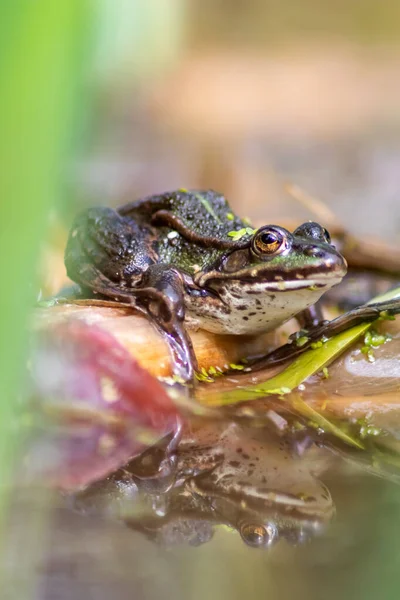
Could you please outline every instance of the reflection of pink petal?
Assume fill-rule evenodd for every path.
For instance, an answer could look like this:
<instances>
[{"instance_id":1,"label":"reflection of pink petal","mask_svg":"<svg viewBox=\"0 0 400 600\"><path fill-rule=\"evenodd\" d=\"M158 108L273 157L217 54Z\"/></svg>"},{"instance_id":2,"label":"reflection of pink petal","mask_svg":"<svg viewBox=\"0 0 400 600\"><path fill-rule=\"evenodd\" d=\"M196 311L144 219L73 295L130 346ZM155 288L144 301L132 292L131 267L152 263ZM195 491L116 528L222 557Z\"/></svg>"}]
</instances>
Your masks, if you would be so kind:
<instances>
[{"instance_id":1,"label":"reflection of pink petal","mask_svg":"<svg viewBox=\"0 0 400 600\"><path fill-rule=\"evenodd\" d=\"M42 472L59 486L69 488L85 485L108 474L122 465L133 456L139 454L147 445L175 429L179 419L176 408L160 383L139 365L123 346L109 333L96 326L78 321L59 324L39 334L38 343L32 358L32 370L34 394L57 418L46 433L44 438L36 441L29 455L29 463L34 472ZM138 431L145 432L150 439L148 443L136 435Z\"/></svg>"}]
</instances>

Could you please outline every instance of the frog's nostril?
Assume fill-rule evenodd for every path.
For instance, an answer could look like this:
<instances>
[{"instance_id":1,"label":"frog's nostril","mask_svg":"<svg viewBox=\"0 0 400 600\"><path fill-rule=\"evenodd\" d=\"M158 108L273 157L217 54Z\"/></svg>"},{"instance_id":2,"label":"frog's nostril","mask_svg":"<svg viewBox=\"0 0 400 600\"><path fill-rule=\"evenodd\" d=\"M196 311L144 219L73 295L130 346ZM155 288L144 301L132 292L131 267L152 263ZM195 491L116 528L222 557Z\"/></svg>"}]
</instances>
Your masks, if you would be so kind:
<instances>
[{"instance_id":1,"label":"frog's nostril","mask_svg":"<svg viewBox=\"0 0 400 600\"><path fill-rule=\"evenodd\" d=\"M314 246L309 246L304 249L304 253L308 256L310 256L318 258L323 258L325 253L323 250Z\"/></svg>"}]
</instances>

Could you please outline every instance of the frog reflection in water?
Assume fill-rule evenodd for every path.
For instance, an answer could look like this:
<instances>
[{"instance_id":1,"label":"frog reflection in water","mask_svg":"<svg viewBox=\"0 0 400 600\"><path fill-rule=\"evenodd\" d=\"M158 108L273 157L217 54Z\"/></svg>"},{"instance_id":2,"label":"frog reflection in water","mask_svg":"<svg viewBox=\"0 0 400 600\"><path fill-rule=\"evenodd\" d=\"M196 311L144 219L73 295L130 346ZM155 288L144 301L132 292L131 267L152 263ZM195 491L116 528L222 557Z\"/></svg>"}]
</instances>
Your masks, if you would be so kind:
<instances>
[{"instance_id":1,"label":"frog reflection in water","mask_svg":"<svg viewBox=\"0 0 400 600\"><path fill-rule=\"evenodd\" d=\"M109 208L91 208L78 216L71 229L65 255L68 276L85 290L132 305L145 314L166 338L173 356L173 372L181 380L191 383L197 364L186 325L224 334L257 334L269 331L302 312L306 322L310 323L310 315L307 311L328 289L340 282L346 272L346 262L330 243L329 233L317 223L304 223L292 233L280 226L266 225L255 231L244 221L233 214L225 198L214 191L178 191L152 196L127 205L115 211Z\"/></svg>"},{"instance_id":2,"label":"frog reflection in water","mask_svg":"<svg viewBox=\"0 0 400 600\"><path fill-rule=\"evenodd\" d=\"M186 427L175 457L172 477L156 476L149 486L149 469L159 474L160 453L153 448L134 460L105 484L100 484L84 494L79 501L80 508L95 504L102 494L108 504L116 497L119 507L123 501L123 494L128 496L127 515L137 512L132 506L132 488L137 486L152 510L143 515L123 517L129 526L144 533L149 537L167 544L188 542L195 545L209 540L216 524L224 524L238 531L246 544L255 547L268 547L282 537L293 543L299 543L318 533L331 518L334 512L334 506L328 489L316 477L330 465L332 458L327 450L311 446L300 456L293 451L290 442L280 437L269 428L253 428L220 422L194 427Z\"/></svg>"}]
</instances>

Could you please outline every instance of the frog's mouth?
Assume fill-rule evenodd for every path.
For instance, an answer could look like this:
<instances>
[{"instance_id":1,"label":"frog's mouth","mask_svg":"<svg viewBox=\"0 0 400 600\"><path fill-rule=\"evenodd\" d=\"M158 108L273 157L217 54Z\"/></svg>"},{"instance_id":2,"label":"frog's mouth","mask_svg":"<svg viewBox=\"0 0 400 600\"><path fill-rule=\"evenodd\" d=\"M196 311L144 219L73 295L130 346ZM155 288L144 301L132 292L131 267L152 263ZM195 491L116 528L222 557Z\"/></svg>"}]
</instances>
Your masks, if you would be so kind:
<instances>
[{"instance_id":1,"label":"frog's mouth","mask_svg":"<svg viewBox=\"0 0 400 600\"><path fill-rule=\"evenodd\" d=\"M262 279L252 278L211 278L206 281L202 280L202 287L206 287L214 290L218 293L222 288L229 289L245 290L250 294L261 294L267 292L285 292L305 290L314 291L323 291L339 284L342 280L343 276L339 276L332 274L323 274L309 278L297 279L290 278L286 279L282 276L277 277L271 281L266 281Z\"/></svg>"},{"instance_id":2,"label":"frog's mouth","mask_svg":"<svg viewBox=\"0 0 400 600\"><path fill-rule=\"evenodd\" d=\"M196 274L194 281L198 286L203 288L207 287L216 289L229 284L234 284L238 285L243 284L247 287L253 287L261 292L264 291L285 291L298 290L308 288L316 289L321 288L330 288L340 283L347 271L347 265L343 260L343 263L333 265L330 269L325 268L320 270L311 267L307 268L298 269L294 274L292 270L285 271L277 270L259 269L255 268L251 270L246 269L233 274L214 271L200 273Z\"/></svg>"},{"instance_id":3,"label":"frog's mouth","mask_svg":"<svg viewBox=\"0 0 400 600\"><path fill-rule=\"evenodd\" d=\"M313 276L308 278L285 279L284 277L276 277L273 281L265 282L261 281L254 284L261 287L266 291L291 291L307 289L313 291L318 289L329 288L336 286L342 281L344 275L338 276L332 273L324 273L317 276ZM250 286L250 279L245 283Z\"/></svg>"}]
</instances>

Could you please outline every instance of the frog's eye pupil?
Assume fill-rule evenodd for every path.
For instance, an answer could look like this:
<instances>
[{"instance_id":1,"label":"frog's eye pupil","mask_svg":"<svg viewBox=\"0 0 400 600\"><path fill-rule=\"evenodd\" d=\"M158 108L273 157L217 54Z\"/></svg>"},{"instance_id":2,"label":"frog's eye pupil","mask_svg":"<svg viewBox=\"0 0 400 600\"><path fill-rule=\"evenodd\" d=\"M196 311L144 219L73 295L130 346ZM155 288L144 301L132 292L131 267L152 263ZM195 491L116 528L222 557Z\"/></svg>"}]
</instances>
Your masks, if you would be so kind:
<instances>
[{"instance_id":1,"label":"frog's eye pupil","mask_svg":"<svg viewBox=\"0 0 400 600\"><path fill-rule=\"evenodd\" d=\"M261 234L260 239L263 244L268 245L275 244L278 240L277 235L272 232L267 232L269 233L265 233Z\"/></svg>"}]
</instances>

